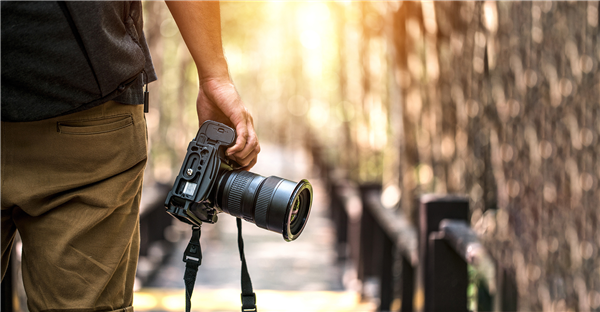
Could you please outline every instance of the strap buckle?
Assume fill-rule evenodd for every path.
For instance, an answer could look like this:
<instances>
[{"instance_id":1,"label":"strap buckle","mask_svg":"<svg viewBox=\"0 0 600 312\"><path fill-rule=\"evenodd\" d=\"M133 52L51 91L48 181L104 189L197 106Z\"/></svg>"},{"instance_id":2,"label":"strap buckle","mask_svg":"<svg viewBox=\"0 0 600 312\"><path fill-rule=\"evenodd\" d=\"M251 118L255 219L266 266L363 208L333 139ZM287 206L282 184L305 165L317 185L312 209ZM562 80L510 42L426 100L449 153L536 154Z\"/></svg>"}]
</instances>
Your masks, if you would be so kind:
<instances>
[{"instance_id":1,"label":"strap buckle","mask_svg":"<svg viewBox=\"0 0 600 312\"><path fill-rule=\"evenodd\" d=\"M192 229L193 232L190 241L187 246L183 256L183 262L191 262L196 263L199 265L201 264L202 254L199 240L200 238L200 226L193 226Z\"/></svg>"},{"instance_id":2,"label":"strap buckle","mask_svg":"<svg viewBox=\"0 0 600 312\"><path fill-rule=\"evenodd\" d=\"M244 312L255 312L257 311L256 302L256 297L255 293L250 293L252 294L241 294L241 298L242 304L241 311Z\"/></svg>"}]
</instances>

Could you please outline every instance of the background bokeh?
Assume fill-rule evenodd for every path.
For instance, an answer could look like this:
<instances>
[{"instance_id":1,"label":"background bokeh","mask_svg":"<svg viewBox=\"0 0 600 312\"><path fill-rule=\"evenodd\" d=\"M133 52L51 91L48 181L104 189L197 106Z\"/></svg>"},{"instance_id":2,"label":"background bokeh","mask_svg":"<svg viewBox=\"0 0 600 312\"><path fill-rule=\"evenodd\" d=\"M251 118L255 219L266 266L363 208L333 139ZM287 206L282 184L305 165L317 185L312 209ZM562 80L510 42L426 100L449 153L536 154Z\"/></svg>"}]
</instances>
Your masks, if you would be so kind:
<instances>
[{"instance_id":1,"label":"background bokeh","mask_svg":"<svg viewBox=\"0 0 600 312\"><path fill-rule=\"evenodd\" d=\"M261 142L300 146L311 140L330 146L332 157L343 160L343 168L349 168L361 163L352 173L357 179L379 181L382 177L382 165L380 157L393 143L390 131L391 108L388 91L393 68L389 66L387 39L383 34L389 3L375 3L371 4L322 2L301 3L293 2L223 2L221 10L224 48L233 81L253 116ZM146 32L160 80L150 85L152 113L147 116L152 147L148 178L162 182L170 181L184 155L187 144L197 129L194 103L198 85L195 66L164 3L151 1L144 4ZM316 131L313 138L307 138L308 131ZM362 18L368 18L368 28L362 24ZM363 35L369 36L365 43Z\"/></svg>"},{"instance_id":2,"label":"background bokeh","mask_svg":"<svg viewBox=\"0 0 600 312\"><path fill-rule=\"evenodd\" d=\"M233 81L253 116L261 143L297 149L320 147L326 160L340 175L359 184L374 183L383 185L382 204L416 218L415 196L429 192L467 194L471 201L471 222L500 266L512 272L516 278L520 310L600 310L600 98L600 32L598 28L598 2L222 2L221 9L224 48ZM195 67L164 2L146 1L144 5L146 34L160 81L151 84L150 113L147 117L151 149L145 184L171 183L198 126L194 103L198 85Z\"/></svg>"}]
</instances>

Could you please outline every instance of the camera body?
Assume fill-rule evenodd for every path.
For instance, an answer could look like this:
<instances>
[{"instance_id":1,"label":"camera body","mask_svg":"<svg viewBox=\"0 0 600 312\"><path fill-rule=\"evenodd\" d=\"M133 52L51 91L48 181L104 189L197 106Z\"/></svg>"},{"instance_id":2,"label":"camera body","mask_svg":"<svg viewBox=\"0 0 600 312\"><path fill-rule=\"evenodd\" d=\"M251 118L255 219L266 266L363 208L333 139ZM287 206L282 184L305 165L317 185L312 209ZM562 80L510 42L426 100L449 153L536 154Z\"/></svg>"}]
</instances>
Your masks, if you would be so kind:
<instances>
[{"instance_id":1,"label":"camera body","mask_svg":"<svg viewBox=\"0 0 600 312\"><path fill-rule=\"evenodd\" d=\"M199 225L203 222L210 223L216 223L219 210L215 205L215 195L217 180L220 172L232 170L239 165L225 156L225 149L233 145L236 139L236 134L233 129L223 124L210 120L203 123L196 136L189 144L186 155L179 173L172 189L168 194L165 204L167 213L183 222L193 225Z\"/></svg>"},{"instance_id":2,"label":"camera body","mask_svg":"<svg viewBox=\"0 0 600 312\"><path fill-rule=\"evenodd\" d=\"M236 133L233 129L223 124L210 120L203 123L196 136L190 143L181 168L172 188L165 201L166 212L181 221L198 227L203 223L216 223L218 219L217 214L223 212L255 224L262 228L282 234L285 241L291 241L297 238L303 230L309 215L312 204L313 192L312 186L306 179L296 182L273 176L265 177L240 169L239 164L225 156L225 150L236 142Z\"/></svg>"}]
</instances>

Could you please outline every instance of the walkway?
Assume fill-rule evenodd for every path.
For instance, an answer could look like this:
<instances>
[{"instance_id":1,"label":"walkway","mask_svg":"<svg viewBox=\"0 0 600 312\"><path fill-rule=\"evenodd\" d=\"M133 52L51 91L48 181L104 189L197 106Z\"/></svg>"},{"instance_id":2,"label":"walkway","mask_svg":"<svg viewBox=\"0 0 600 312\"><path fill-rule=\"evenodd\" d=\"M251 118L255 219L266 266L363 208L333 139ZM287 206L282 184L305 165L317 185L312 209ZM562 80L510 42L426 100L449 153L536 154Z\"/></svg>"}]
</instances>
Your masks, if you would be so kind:
<instances>
[{"instance_id":1,"label":"walkway","mask_svg":"<svg viewBox=\"0 0 600 312\"><path fill-rule=\"evenodd\" d=\"M321 181L310 172L310 161L304 152L286 150L273 145L264 145L258 163L251 171L266 176L275 175L295 181L306 178L312 183L315 193L311 214L306 227L300 238L292 242L285 242L280 234L261 229L248 222L243 222L243 236L248 267L257 296L257 305L261 311L373 311L373 304L359 304L359 294L344 289L352 279L346 272L345 284L343 264L336 263L334 228L327 217L327 195ZM237 231L234 217L220 213L217 225L203 224L201 242L203 253L203 261L198 273L192 306L194 311L240 311L240 264L237 246ZM175 225L178 233L183 237L167 263L161 269L154 280L136 293L134 304L136 311L181 311L185 308L183 281L184 264L181 259L190 234L189 227L178 221Z\"/></svg>"}]
</instances>

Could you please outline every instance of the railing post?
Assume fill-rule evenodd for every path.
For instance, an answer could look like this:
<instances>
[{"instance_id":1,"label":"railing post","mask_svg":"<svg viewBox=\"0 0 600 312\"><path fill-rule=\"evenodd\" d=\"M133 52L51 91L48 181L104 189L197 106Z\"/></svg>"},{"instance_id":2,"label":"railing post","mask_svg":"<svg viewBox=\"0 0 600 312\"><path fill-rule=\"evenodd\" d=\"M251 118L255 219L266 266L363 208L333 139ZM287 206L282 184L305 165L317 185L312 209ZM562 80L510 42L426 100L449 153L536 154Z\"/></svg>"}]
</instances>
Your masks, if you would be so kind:
<instances>
[{"instance_id":1,"label":"railing post","mask_svg":"<svg viewBox=\"0 0 600 312\"><path fill-rule=\"evenodd\" d=\"M499 267L497 271L498 277L498 283L499 287L496 301L497 303L496 310L505 311L516 311L518 307L517 302L518 295L516 281L516 276L514 271L508 268L503 267Z\"/></svg>"},{"instance_id":2,"label":"railing post","mask_svg":"<svg viewBox=\"0 0 600 312\"><path fill-rule=\"evenodd\" d=\"M363 206L362 216L360 222L360 233L359 256L359 260L357 272L357 276L359 280L364 283L366 278L373 275L375 266L373 260L374 249L375 221L371 213Z\"/></svg>"},{"instance_id":3,"label":"railing post","mask_svg":"<svg viewBox=\"0 0 600 312\"><path fill-rule=\"evenodd\" d=\"M331 217L335 225L336 233L336 247L337 257L338 261L345 260L347 256L347 239L348 219L347 214L345 208L344 202L339 194L341 186L340 186L333 182L334 183L329 183L328 187L330 200L330 208Z\"/></svg>"},{"instance_id":4,"label":"railing post","mask_svg":"<svg viewBox=\"0 0 600 312\"><path fill-rule=\"evenodd\" d=\"M468 222L469 209L468 204L468 199L462 197L448 196L425 195L420 198L419 217L419 258L420 262L419 271L419 277L423 288L424 302L423 310L427 312L434 311L433 300L435 298L434 291L435 284L442 282L436 280L433 273L435 264L429 246L429 240L431 233L439 231L439 223L444 219L454 219L463 220ZM436 252L445 253L440 245L445 242L435 239L431 242L436 248ZM442 261L439 267L437 267L438 275L443 274L438 271L444 268ZM447 287L445 291L456 291L454 289ZM439 306L435 309L444 310L444 306ZM466 299L466 286L464 287L464 295ZM463 289L459 289L460 295L462 296ZM464 308L466 311L466 302Z\"/></svg>"},{"instance_id":5,"label":"railing post","mask_svg":"<svg viewBox=\"0 0 600 312\"><path fill-rule=\"evenodd\" d=\"M468 278L467 263L447 244L443 232L432 232L429 238L429 264L428 269L431 279L428 296L425 300L426 304L426 311L458 311L467 311L467 289L469 280Z\"/></svg>"},{"instance_id":6,"label":"railing post","mask_svg":"<svg viewBox=\"0 0 600 312\"><path fill-rule=\"evenodd\" d=\"M401 275L402 273L401 282L401 312L412 312L414 308L414 304L413 300L414 294L414 285L415 281L414 276L414 269L412 264L406 257L402 257L402 268Z\"/></svg>"},{"instance_id":7,"label":"railing post","mask_svg":"<svg viewBox=\"0 0 600 312\"><path fill-rule=\"evenodd\" d=\"M358 278L364 283L368 277L380 277L382 268L380 267L383 248L382 238L384 237L383 231L376 221L372 211L367 206L366 196L370 191L381 191L381 185L375 184L365 184L360 186L360 196L362 204L362 214L360 222L360 245L358 274ZM362 291L362 296L366 295ZM379 290L381 295L381 287Z\"/></svg>"},{"instance_id":8,"label":"railing post","mask_svg":"<svg viewBox=\"0 0 600 312\"><path fill-rule=\"evenodd\" d=\"M393 282L393 273L394 257L395 249L391 240L385 233L382 237L382 245L381 269L380 292L380 300L379 311L389 311L393 300L394 291Z\"/></svg>"}]
</instances>

